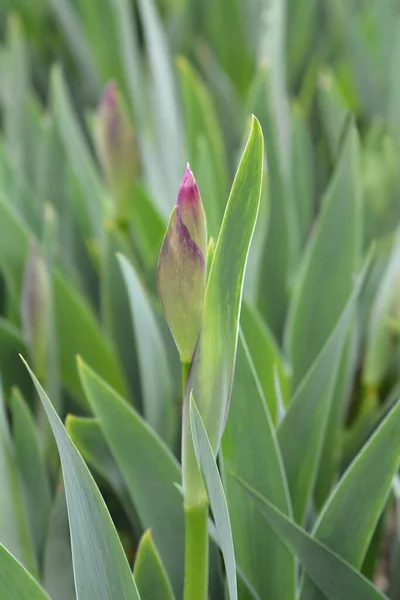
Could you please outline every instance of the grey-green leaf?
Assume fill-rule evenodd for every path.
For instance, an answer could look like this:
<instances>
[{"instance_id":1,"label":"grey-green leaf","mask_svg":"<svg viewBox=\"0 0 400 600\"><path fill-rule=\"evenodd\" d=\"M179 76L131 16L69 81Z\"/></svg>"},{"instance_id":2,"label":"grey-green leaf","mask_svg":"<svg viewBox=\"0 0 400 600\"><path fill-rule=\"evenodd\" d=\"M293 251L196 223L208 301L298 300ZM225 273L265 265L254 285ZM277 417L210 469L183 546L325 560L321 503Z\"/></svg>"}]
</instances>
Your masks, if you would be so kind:
<instances>
[{"instance_id":1,"label":"grey-green leaf","mask_svg":"<svg viewBox=\"0 0 400 600\"><path fill-rule=\"evenodd\" d=\"M314 484L324 440L333 393L341 356L348 329L355 311L357 298L365 275L366 268L364 268L336 327L301 384L298 388L286 414L280 425L278 432L278 438L285 466L293 507L293 513L296 521L302 523L305 516L307 507ZM307 444L303 443L306 438Z\"/></svg>"},{"instance_id":2,"label":"grey-green leaf","mask_svg":"<svg viewBox=\"0 0 400 600\"><path fill-rule=\"evenodd\" d=\"M76 592L80 600L139 600L139 596L123 549L105 504L95 482L82 458L70 438L46 394L27 364L26 366L31 376L54 433L60 455L65 486L72 544L72 550Z\"/></svg>"},{"instance_id":3,"label":"grey-green leaf","mask_svg":"<svg viewBox=\"0 0 400 600\"><path fill-rule=\"evenodd\" d=\"M48 516L48 528L44 554L42 579L44 586L48 592L52 600L71 600L75 594L75 590L70 535L66 502L64 487L61 480L58 484L50 513Z\"/></svg>"},{"instance_id":4,"label":"grey-green leaf","mask_svg":"<svg viewBox=\"0 0 400 600\"><path fill-rule=\"evenodd\" d=\"M13 422L13 433L16 463L20 472L23 488L25 502L29 519L33 542L36 549L37 557L40 563L48 524L48 520L51 504L51 494L49 477L43 455L39 445L38 434L33 417L19 390L14 388L11 399L11 407Z\"/></svg>"},{"instance_id":5,"label":"grey-green leaf","mask_svg":"<svg viewBox=\"0 0 400 600\"><path fill-rule=\"evenodd\" d=\"M257 505L267 521L288 547L299 559L306 571L328 600L387 600L387 597L380 593L364 576L297 525L291 521L272 504L250 487L242 480L237 480L248 492L252 499Z\"/></svg>"},{"instance_id":6,"label":"grey-green leaf","mask_svg":"<svg viewBox=\"0 0 400 600\"><path fill-rule=\"evenodd\" d=\"M80 361L79 368L81 380L93 410L99 421L112 453L124 477L131 498L143 526L151 530L177 597L181 594L183 586L184 544L184 523L182 497L174 485L182 480L179 466L173 455L143 419L113 390L86 365Z\"/></svg>"},{"instance_id":7,"label":"grey-green leaf","mask_svg":"<svg viewBox=\"0 0 400 600\"><path fill-rule=\"evenodd\" d=\"M151 535L151 530L147 530L142 537L137 551L134 570L134 577L142 600L174 600L173 592L165 569Z\"/></svg>"},{"instance_id":8,"label":"grey-green leaf","mask_svg":"<svg viewBox=\"0 0 400 600\"><path fill-rule=\"evenodd\" d=\"M256 373L264 394L272 420L275 423L278 417L278 408L274 382L274 374L276 369L279 378L284 403L284 407L288 404L290 395L289 391L290 387L289 369L272 334L267 325L260 316L256 309L243 301L241 316L241 325Z\"/></svg>"},{"instance_id":9,"label":"grey-green leaf","mask_svg":"<svg viewBox=\"0 0 400 600\"><path fill-rule=\"evenodd\" d=\"M400 402L397 403L357 456L333 491L321 512L313 530L313 536L357 568L361 566L381 514L385 506L392 487L392 482L400 463ZM300 600L323 600L324 597L310 580L305 578Z\"/></svg>"},{"instance_id":10,"label":"grey-green leaf","mask_svg":"<svg viewBox=\"0 0 400 600\"><path fill-rule=\"evenodd\" d=\"M1 490L0 513L0 540L27 569L36 576L37 573L37 564L26 507L24 502L15 453L8 424L7 416L0 382L0 486Z\"/></svg>"},{"instance_id":11,"label":"grey-green leaf","mask_svg":"<svg viewBox=\"0 0 400 600\"><path fill-rule=\"evenodd\" d=\"M146 420L153 429L165 440L168 445L172 445L174 436L177 413L175 408L171 378L163 339L148 298L142 283L133 267L125 256L119 255L119 261L128 293L139 363L144 412Z\"/></svg>"},{"instance_id":12,"label":"grey-green leaf","mask_svg":"<svg viewBox=\"0 0 400 600\"><path fill-rule=\"evenodd\" d=\"M222 484L214 456L213 450L200 414L192 395L190 397L190 421L192 438L197 461L205 483L216 526L219 545L223 554L230 600L237 600L236 562L231 528L228 509Z\"/></svg>"},{"instance_id":13,"label":"grey-green leaf","mask_svg":"<svg viewBox=\"0 0 400 600\"><path fill-rule=\"evenodd\" d=\"M245 491L238 486L232 475L232 471L244 479L253 487L277 506L287 515L291 515L291 509L285 474L273 424L243 336L239 338L232 397L226 426L222 441L221 461L224 484L232 527L236 557L240 570L257 593L259 597L271 600L293 600L295 593L295 566L294 559L281 541L266 523L253 503L249 502Z\"/></svg>"},{"instance_id":14,"label":"grey-green leaf","mask_svg":"<svg viewBox=\"0 0 400 600\"><path fill-rule=\"evenodd\" d=\"M0 544L0 580L1 600L49 600L48 596L40 586L16 559L8 551L4 546Z\"/></svg>"},{"instance_id":15,"label":"grey-green leaf","mask_svg":"<svg viewBox=\"0 0 400 600\"><path fill-rule=\"evenodd\" d=\"M302 266L295 288L289 314L288 328L286 333L288 350L293 366L293 384L295 390L315 360L335 326L353 286L353 278L360 265L361 243L361 202L360 153L358 135L354 124L350 122L347 128L340 155L335 171L324 198L320 215L306 249Z\"/></svg>"}]
</instances>

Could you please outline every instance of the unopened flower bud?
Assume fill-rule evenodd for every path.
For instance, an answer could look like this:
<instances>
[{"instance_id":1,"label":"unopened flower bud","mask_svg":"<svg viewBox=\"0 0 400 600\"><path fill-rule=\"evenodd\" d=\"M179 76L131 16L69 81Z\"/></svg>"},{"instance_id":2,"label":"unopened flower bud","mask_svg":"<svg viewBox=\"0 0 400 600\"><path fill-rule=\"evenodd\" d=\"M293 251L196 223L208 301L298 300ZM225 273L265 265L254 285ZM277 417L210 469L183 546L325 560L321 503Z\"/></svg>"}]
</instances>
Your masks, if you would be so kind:
<instances>
[{"instance_id":1,"label":"unopened flower bud","mask_svg":"<svg viewBox=\"0 0 400 600\"><path fill-rule=\"evenodd\" d=\"M173 210L161 250L159 258L157 277L158 292L165 316L177 346L182 363L190 364L201 328L206 278L207 239L206 220L200 194L192 172L188 165L179 190L177 205Z\"/></svg>"},{"instance_id":2,"label":"unopened flower bud","mask_svg":"<svg viewBox=\"0 0 400 600\"><path fill-rule=\"evenodd\" d=\"M129 203L132 199L133 189L137 168L137 150L134 132L126 111L123 104L115 82L110 82L105 89L97 111L95 126L96 147L99 160L116 203L119 218L126 218Z\"/></svg>"},{"instance_id":3,"label":"unopened flower bud","mask_svg":"<svg viewBox=\"0 0 400 600\"><path fill-rule=\"evenodd\" d=\"M47 360L49 337L48 333L50 301L50 287L49 278L46 266L41 256L36 242L31 242L24 274L21 304L21 318L24 335L28 346L32 354L32 358L36 372L41 379L45 376Z\"/></svg>"}]
</instances>

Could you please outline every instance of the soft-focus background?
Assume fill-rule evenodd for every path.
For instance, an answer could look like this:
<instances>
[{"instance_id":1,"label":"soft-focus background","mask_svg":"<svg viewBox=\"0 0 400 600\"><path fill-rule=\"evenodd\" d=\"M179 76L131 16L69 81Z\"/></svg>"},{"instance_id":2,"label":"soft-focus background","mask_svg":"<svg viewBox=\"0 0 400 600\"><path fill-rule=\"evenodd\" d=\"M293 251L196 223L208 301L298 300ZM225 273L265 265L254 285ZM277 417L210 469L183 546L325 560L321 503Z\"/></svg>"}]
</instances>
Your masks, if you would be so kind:
<instances>
[{"instance_id":1,"label":"soft-focus background","mask_svg":"<svg viewBox=\"0 0 400 600\"><path fill-rule=\"evenodd\" d=\"M0 492L5 498L0 505L0 540L40 579L55 600L71 600L73 589L65 505L54 442L18 353L26 356L62 418L66 418L69 432L94 473L131 559L145 523L133 507L123 480L90 409L76 369L76 354L80 356L143 415L174 452L179 456L180 376L178 356L160 310L156 289L156 266L163 235L188 160L201 190L211 236L216 239L252 112L260 119L266 146L266 170L261 207L246 275L243 326L264 392L274 390L274 363L279 365L284 398L288 399L315 360L339 316L367 249L375 242L373 265L362 298L359 317L348 338L336 389L338 402L321 459L315 502L320 508L332 485L397 398L400 384L400 253L396 232L400 219L400 3L395 0L0 0L0 371L4 398L1 403L3 458L0 462ZM400 598L396 501L381 521L363 570L395 599ZM331 196L339 208L328 227L317 230L326 242L306 293L295 290L312 250L309 241L325 205L325 191L334 180ZM129 257L135 269L128 297L116 256L120 251ZM332 279L337 256L344 275L337 286ZM308 321L296 326L301 304L307 306ZM257 357L266 347L271 354L268 368ZM23 492L13 484L14 472L24 480ZM346 134L356 124L361 144ZM26 543L26 530L36 542ZM37 464L29 463L37 450Z\"/></svg>"}]
</instances>

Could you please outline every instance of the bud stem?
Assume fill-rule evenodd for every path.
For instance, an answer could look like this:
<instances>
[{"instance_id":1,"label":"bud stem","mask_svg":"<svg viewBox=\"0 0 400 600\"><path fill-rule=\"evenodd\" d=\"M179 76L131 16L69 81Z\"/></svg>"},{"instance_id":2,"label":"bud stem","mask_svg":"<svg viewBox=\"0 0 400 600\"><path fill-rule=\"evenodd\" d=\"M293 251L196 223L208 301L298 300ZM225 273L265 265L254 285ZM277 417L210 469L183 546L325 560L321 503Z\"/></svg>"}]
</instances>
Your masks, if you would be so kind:
<instances>
[{"instance_id":1,"label":"bud stem","mask_svg":"<svg viewBox=\"0 0 400 600\"><path fill-rule=\"evenodd\" d=\"M208 503L197 506L185 506L185 571L184 594L184 600L207 600L208 596Z\"/></svg>"},{"instance_id":2,"label":"bud stem","mask_svg":"<svg viewBox=\"0 0 400 600\"><path fill-rule=\"evenodd\" d=\"M184 399L186 386L188 376L191 364L189 363L183 363L182 361L181 365L182 371L182 400Z\"/></svg>"},{"instance_id":3,"label":"bud stem","mask_svg":"<svg viewBox=\"0 0 400 600\"><path fill-rule=\"evenodd\" d=\"M197 505L184 505L185 521L185 570L184 593L184 600L207 600L208 596L208 502L205 501ZM184 401L187 380L191 364L182 362L182 398Z\"/></svg>"}]
</instances>

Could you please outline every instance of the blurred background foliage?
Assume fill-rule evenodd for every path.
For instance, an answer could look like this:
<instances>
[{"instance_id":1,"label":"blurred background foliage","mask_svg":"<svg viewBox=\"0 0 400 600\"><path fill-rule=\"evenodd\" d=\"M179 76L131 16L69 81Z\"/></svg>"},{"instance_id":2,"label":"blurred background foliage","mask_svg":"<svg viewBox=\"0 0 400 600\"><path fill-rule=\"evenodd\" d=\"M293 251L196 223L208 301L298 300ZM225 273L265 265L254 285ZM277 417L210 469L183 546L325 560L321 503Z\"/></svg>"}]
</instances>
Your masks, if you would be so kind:
<instances>
[{"instance_id":1,"label":"blurred background foliage","mask_svg":"<svg viewBox=\"0 0 400 600\"><path fill-rule=\"evenodd\" d=\"M62 418L73 412L66 423L74 441L94 471L129 552L133 553L142 527L97 421L92 415L76 369L77 353L137 409L176 454L178 449L180 379L178 359L158 305L154 280L160 244L187 160L195 174L203 197L210 233L216 240L250 114L257 114L265 135L267 172L259 218L247 271L242 326L265 394L274 389L273 369L258 359L260 348L278 363L284 400L288 401L323 346L339 316L365 252L375 242L374 261L340 365L335 391L339 399L332 414L315 494L316 507L321 506L333 482L397 398L399 389L400 271L398 228L400 220L400 5L398 0L218 0L0 0L0 371L8 419L0 440L10 450L0 468L0 479L11 495L0 507L0 540L40 577L55 599L72 598L68 543L59 532L68 530L54 444L17 352L26 356ZM134 266L126 289L115 253L124 253ZM35 455L35 473L42 483L38 492L25 460ZM372 543L372 557L364 570L370 575L380 569ZM400 597L400 581L390 578L392 599ZM323 217L332 203L338 209L324 229ZM114 95L118 123L107 111ZM335 264L341 264L341 285L334 280ZM166 420L154 407L168 406ZM17 471L23 487L9 481ZM321 245L319 262L311 247ZM399 550L392 526L390 541ZM33 503L23 499L39 495Z\"/></svg>"}]
</instances>

